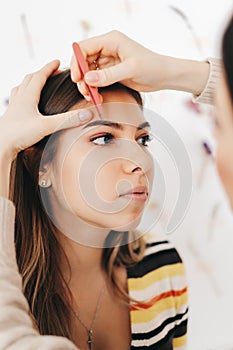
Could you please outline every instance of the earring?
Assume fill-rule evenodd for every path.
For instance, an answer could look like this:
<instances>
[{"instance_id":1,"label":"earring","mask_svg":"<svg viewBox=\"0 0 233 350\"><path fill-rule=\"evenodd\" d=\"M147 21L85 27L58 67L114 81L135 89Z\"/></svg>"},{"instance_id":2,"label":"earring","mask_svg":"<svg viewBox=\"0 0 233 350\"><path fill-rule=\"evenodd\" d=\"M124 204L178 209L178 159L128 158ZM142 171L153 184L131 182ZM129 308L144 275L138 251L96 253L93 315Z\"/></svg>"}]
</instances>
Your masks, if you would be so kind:
<instances>
[{"instance_id":1,"label":"earring","mask_svg":"<svg viewBox=\"0 0 233 350\"><path fill-rule=\"evenodd\" d=\"M47 181L43 179L41 182L41 186L44 187L47 185Z\"/></svg>"}]
</instances>

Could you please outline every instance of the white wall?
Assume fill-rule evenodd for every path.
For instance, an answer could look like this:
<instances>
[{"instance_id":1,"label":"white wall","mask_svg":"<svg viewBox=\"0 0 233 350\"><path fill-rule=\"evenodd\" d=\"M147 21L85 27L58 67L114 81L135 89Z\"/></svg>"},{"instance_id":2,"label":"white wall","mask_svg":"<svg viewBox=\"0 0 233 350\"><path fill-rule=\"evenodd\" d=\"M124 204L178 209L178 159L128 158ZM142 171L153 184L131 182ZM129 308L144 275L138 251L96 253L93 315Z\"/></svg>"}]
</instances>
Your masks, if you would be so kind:
<instances>
[{"instance_id":1,"label":"white wall","mask_svg":"<svg viewBox=\"0 0 233 350\"><path fill-rule=\"evenodd\" d=\"M139 42L153 50L175 56L200 59L213 55L220 56L219 44L223 28L232 9L232 0L177 0L172 1L164 0L134 0L122 1L112 0L84 1L74 0L58 1L52 0L28 1L0 1L0 33L1 53L0 76L0 113L5 110L5 102L13 86L19 84L24 75L39 68L50 59L59 58L63 67L69 65L71 54L71 45L73 41L114 29L121 30ZM232 318L233 302L232 298L233 292L233 218L215 168L214 161L203 152L202 142L207 140L212 146L213 140L208 128L211 109L201 106L199 114L190 107L190 95L183 93L165 91L153 94L148 94L145 98L147 107L154 110L168 120L178 132L190 156L193 170L193 194L188 212L182 223L174 233L168 237L175 243L186 263L190 289L190 307L189 350L226 350L233 349L233 323ZM156 229L162 232L170 214L173 197L169 198L177 184L172 179L168 161L164 160L163 169L168 185L168 201L165 208L165 214ZM187 17L186 21L173 10L171 6L178 8ZM90 28L88 32L83 29L82 21L86 21ZM150 209L153 216L153 202Z\"/></svg>"}]
</instances>

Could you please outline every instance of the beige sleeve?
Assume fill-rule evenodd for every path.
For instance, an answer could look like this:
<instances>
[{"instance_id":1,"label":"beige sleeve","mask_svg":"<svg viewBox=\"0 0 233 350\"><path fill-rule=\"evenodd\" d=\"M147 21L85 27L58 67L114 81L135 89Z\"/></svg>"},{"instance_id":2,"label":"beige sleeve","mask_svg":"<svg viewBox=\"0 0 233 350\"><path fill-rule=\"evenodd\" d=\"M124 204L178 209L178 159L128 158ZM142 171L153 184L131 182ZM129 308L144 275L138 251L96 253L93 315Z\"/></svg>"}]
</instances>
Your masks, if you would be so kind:
<instances>
[{"instance_id":1,"label":"beige sleeve","mask_svg":"<svg viewBox=\"0 0 233 350\"><path fill-rule=\"evenodd\" d=\"M77 350L76 346L66 338L53 336L41 336L33 327L31 319L28 313L29 307L27 301L22 292L21 286L22 282L21 277L18 271L15 254L14 239L14 230L15 208L12 202L0 196L0 346L1 350Z\"/></svg>"},{"instance_id":2,"label":"beige sleeve","mask_svg":"<svg viewBox=\"0 0 233 350\"><path fill-rule=\"evenodd\" d=\"M203 91L200 95L196 96L194 94L193 99L193 101L197 103L215 104L214 103L214 95L215 89L221 77L222 66L222 62L221 59L213 58L207 58L206 60L210 65L210 71L208 80L206 85Z\"/></svg>"}]
</instances>

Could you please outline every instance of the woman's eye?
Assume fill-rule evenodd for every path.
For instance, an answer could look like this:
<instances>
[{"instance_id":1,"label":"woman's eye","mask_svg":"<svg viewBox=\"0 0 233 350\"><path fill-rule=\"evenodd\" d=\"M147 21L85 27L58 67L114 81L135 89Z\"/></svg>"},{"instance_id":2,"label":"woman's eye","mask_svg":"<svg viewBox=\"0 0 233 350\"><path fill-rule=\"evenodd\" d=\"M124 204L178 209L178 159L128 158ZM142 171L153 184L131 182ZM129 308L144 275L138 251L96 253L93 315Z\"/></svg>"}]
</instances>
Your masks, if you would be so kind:
<instances>
[{"instance_id":1,"label":"woman's eye","mask_svg":"<svg viewBox=\"0 0 233 350\"><path fill-rule=\"evenodd\" d=\"M115 137L111 134L107 133L107 134L96 136L91 138L90 141L97 145L106 145L110 143L111 143L114 138Z\"/></svg>"},{"instance_id":2,"label":"woman's eye","mask_svg":"<svg viewBox=\"0 0 233 350\"><path fill-rule=\"evenodd\" d=\"M138 143L146 147L147 147L149 142L153 140L152 139L151 135L147 134L148 135L143 135L141 136L137 139Z\"/></svg>"}]
</instances>

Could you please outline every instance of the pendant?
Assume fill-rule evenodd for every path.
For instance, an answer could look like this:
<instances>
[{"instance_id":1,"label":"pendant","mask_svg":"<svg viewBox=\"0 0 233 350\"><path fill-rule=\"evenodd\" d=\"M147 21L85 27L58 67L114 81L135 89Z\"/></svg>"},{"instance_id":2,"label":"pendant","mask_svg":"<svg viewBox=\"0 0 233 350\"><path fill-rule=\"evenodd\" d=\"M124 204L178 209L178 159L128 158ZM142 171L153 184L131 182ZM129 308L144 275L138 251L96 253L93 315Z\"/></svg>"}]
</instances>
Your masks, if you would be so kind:
<instances>
[{"instance_id":1,"label":"pendant","mask_svg":"<svg viewBox=\"0 0 233 350\"><path fill-rule=\"evenodd\" d=\"M93 332L94 331L90 330L88 332L88 341L87 341L89 348L89 350L92 350L92 343L94 342L93 337Z\"/></svg>"}]
</instances>

